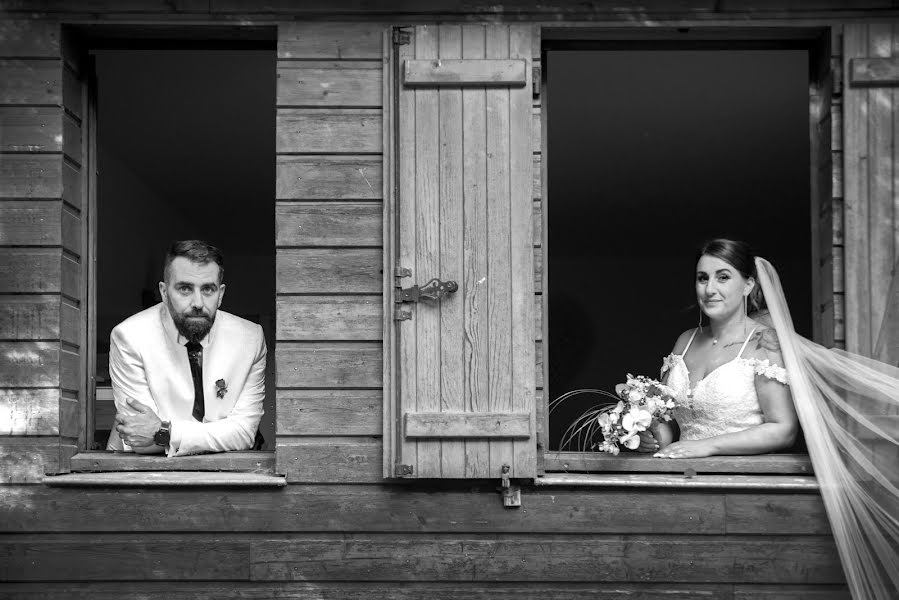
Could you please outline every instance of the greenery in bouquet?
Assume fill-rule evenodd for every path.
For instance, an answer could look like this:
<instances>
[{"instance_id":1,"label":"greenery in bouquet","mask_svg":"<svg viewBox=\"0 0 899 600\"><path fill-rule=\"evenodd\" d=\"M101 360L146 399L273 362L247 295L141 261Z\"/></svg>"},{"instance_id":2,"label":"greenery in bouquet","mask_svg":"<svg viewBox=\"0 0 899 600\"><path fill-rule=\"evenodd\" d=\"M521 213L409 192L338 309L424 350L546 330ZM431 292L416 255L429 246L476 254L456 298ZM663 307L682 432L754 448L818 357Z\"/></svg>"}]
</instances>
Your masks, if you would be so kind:
<instances>
[{"instance_id":1,"label":"greenery in bouquet","mask_svg":"<svg viewBox=\"0 0 899 600\"><path fill-rule=\"evenodd\" d=\"M628 373L626 382L616 385L615 394L603 390L589 389L574 390L559 397L550 404L550 412L564 401L578 394L595 394L611 400L588 409L575 419L562 436L561 449L591 450L619 454L621 445L632 450L640 445L640 432L648 430L654 420L671 421L671 410L676 407L674 393L669 387L654 379L644 376L634 376Z\"/></svg>"}]
</instances>

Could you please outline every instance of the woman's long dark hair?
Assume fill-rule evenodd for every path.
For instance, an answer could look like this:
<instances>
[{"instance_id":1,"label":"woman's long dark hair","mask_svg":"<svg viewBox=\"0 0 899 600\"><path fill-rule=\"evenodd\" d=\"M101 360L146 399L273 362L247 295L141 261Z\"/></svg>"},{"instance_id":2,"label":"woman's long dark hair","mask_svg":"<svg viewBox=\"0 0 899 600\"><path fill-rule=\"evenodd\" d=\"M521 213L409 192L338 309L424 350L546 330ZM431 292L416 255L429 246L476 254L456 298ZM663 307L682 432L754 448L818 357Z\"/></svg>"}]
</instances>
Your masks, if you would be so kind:
<instances>
[{"instance_id":1,"label":"woman's long dark hair","mask_svg":"<svg viewBox=\"0 0 899 600\"><path fill-rule=\"evenodd\" d=\"M755 313L766 310L766 304L758 280L758 276L755 265L755 254L749 244L741 241L719 238L707 241L703 244L697 253L694 265L698 263L701 257L707 255L720 259L732 266L745 278L753 278L756 283L749 295L747 301L749 305L749 313Z\"/></svg>"}]
</instances>

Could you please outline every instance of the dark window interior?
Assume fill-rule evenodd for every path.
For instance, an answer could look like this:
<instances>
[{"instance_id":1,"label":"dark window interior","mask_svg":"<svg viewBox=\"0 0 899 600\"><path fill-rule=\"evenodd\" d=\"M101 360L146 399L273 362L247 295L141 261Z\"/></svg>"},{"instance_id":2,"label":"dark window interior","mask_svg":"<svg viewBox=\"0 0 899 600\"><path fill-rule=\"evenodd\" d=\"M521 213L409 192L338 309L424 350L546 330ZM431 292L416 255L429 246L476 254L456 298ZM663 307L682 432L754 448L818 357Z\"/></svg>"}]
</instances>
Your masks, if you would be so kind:
<instances>
[{"instance_id":1,"label":"dark window interior","mask_svg":"<svg viewBox=\"0 0 899 600\"><path fill-rule=\"evenodd\" d=\"M109 394L108 355L111 328L129 316L160 301L158 290L165 251L172 240L197 238L206 240L224 250L227 291L221 309L261 324L265 331L268 353L267 393L261 430L266 440L266 450L274 447L275 402L274 397L275 275L274 228L275 159L275 50L222 45L206 48L196 43L189 49L96 50L98 183L97 188L97 364L96 443L104 449L114 413Z\"/></svg>"},{"instance_id":2,"label":"dark window interior","mask_svg":"<svg viewBox=\"0 0 899 600\"><path fill-rule=\"evenodd\" d=\"M669 49L551 49L545 52L547 84L548 203L549 399L579 388L612 389L628 372L658 377L662 357L670 352L678 334L697 325L699 314L693 286L695 251L706 238L729 237L747 241L778 268L798 332L811 338L812 292L809 144L808 51L801 49ZM576 415L595 403L592 397L570 400L550 415L550 449L558 449L560 437Z\"/></svg>"}]
</instances>

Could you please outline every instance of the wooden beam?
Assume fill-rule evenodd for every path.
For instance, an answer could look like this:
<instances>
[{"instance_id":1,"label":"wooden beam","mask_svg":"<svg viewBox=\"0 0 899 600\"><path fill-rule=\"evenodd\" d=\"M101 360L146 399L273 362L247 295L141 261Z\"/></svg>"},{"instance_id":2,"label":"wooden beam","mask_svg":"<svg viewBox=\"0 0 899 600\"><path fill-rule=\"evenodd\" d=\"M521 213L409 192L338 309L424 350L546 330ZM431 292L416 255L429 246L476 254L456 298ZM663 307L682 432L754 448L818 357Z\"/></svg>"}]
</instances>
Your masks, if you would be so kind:
<instances>
[{"instance_id":1,"label":"wooden beam","mask_svg":"<svg viewBox=\"0 0 899 600\"><path fill-rule=\"evenodd\" d=\"M286 533L369 532L420 534L492 533L497 534L659 534L659 523L665 523L665 535L724 535L728 530L724 494L707 491L597 490L585 487L549 488L522 486L522 499L527 511L509 511L498 501L493 483L420 481L407 485L379 482L355 485L296 482L273 496L269 490L243 490L228 492L226 504L216 491L100 488L85 489L78 493L39 486L11 487L0 490L0 531L5 533L150 532L180 531L185 533L274 531ZM781 494L776 491L762 495L756 492L727 495L737 504L743 496L784 517L806 510L819 518L823 509L819 494ZM826 525L797 517L796 525L783 532L795 535L818 533ZM299 461L317 456L332 456L310 448L293 454ZM763 533L740 517L731 522L736 527L748 530L736 533ZM296 468L314 472L315 464ZM362 438L348 439L347 445ZM277 510L271 507L276 498Z\"/></svg>"},{"instance_id":2,"label":"wooden beam","mask_svg":"<svg viewBox=\"0 0 899 600\"><path fill-rule=\"evenodd\" d=\"M883 87L899 85L899 57L864 58L854 58L850 60L850 68L849 79L850 85L860 87Z\"/></svg>"},{"instance_id":3,"label":"wooden beam","mask_svg":"<svg viewBox=\"0 0 899 600\"><path fill-rule=\"evenodd\" d=\"M46 436L59 435L60 415L60 393L58 389L0 389L0 423L4 424L0 431L0 435L19 436Z\"/></svg>"},{"instance_id":4,"label":"wooden beam","mask_svg":"<svg viewBox=\"0 0 899 600\"><path fill-rule=\"evenodd\" d=\"M367 437L303 438L278 437L276 449L277 463L276 472L285 474L289 482L304 483L378 483L382 481L382 439Z\"/></svg>"},{"instance_id":5,"label":"wooden beam","mask_svg":"<svg viewBox=\"0 0 899 600\"><path fill-rule=\"evenodd\" d=\"M0 106L0 131L4 132L0 140L0 151L9 152L61 152L63 139L62 130L62 119L63 111L58 107Z\"/></svg>"},{"instance_id":6,"label":"wooden beam","mask_svg":"<svg viewBox=\"0 0 899 600\"><path fill-rule=\"evenodd\" d=\"M277 385L283 388L380 388L382 384L382 344L378 342L316 343L297 343L283 342L276 345Z\"/></svg>"},{"instance_id":7,"label":"wooden beam","mask_svg":"<svg viewBox=\"0 0 899 600\"><path fill-rule=\"evenodd\" d=\"M1 59L0 64L0 104L37 105L62 105L62 60L35 60Z\"/></svg>"},{"instance_id":8,"label":"wooden beam","mask_svg":"<svg viewBox=\"0 0 899 600\"><path fill-rule=\"evenodd\" d=\"M72 471L87 472L157 472L161 471L174 472L180 471L197 472L205 471L214 472L238 472L264 474L273 474L275 459L273 452L244 451L169 458L164 456L141 455L128 453L98 452L83 452L72 457L71 467Z\"/></svg>"},{"instance_id":9,"label":"wooden beam","mask_svg":"<svg viewBox=\"0 0 899 600\"><path fill-rule=\"evenodd\" d=\"M404 433L407 438L527 438L531 437L530 413L513 414L509 413L483 413L479 414L465 413L410 413L404 414Z\"/></svg>"},{"instance_id":10,"label":"wooden beam","mask_svg":"<svg viewBox=\"0 0 899 600\"><path fill-rule=\"evenodd\" d=\"M382 196L382 160L380 156L303 156L279 155L277 159L276 174L276 200L380 200Z\"/></svg>"},{"instance_id":11,"label":"wooden beam","mask_svg":"<svg viewBox=\"0 0 899 600\"><path fill-rule=\"evenodd\" d=\"M365 296L279 296L276 300L277 321L276 326L276 338L280 341L374 341L382 340L382 301L380 295L367 295Z\"/></svg>"},{"instance_id":12,"label":"wooden beam","mask_svg":"<svg viewBox=\"0 0 899 600\"><path fill-rule=\"evenodd\" d=\"M276 207L276 246L376 246L380 247L382 243L382 228L383 208L381 202L331 202L278 203Z\"/></svg>"},{"instance_id":13,"label":"wooden beam","mask_svg":"<svg viewBox=\"0 0 899 600\"><path fill-rule=\"evenodd\" d=\"M276 413L277 422L276 429L279 436L304 435L349 436L380 436L382 431L382 414L383 400L381 390L277 390L276 395L277 408Z\"/></svg>"},{"instance_id":14,"label":"wooden beam","mask_svg":"<svg viewBox=\"0 0 899 600\"><path fill-rule=\"evenodd\" d=\"M55 487L100 487L106 490L117 488L178 487L182 488L211 487L217 488L226 487L286 487L286 479L272 474L237 472L182 471L164 470L160 471L78 473L44 476L42 484Z\"/></svg>"},{"instance_id":15,"label":"wooden beam","mask_svg":"<svg viewBox=\"0 0 899 600\"><path fill-rule=\"evenodd\" d=\"M353 248L326 249L310 248L290 248L277 250L276 261L276 289L279 294L289 293L356 294L381 294L383 286L381 271L382 250L372 248L359 249Z\"/></svg>"},{"instance_id":16,"label":"wooden beam","mask_svg":"<svg viewBox=\"0 0 899 600\"><path fill-rule=\"evenodd\" d=\"M303 106L368 107L377 107L381 105L382 61L307 61L279 60L277 68L277 103L278 107Z\"/></svg>"},{"instance_id":17,"label":"wooden beam","mask_svg":"<svg viewBox=\"0 0 899 600\"><path fill-rule=\"evenodd\" d=\"M723 456L695 459L655 459L651 454L623 453L617 456L596 452L546 452L545 457L545 467L547 471L568 472L656 472L683 473L690 471L695 473L772 474L812 474L812 466L809 456L804 454L771 454L748 456Z\"/></svg>"},{"instance_id":18,"label":"wooden beam","mask_svg":"<svg viewBox=\"0 0 899 600\"><path fill-rule=\"evenodd\" d=\"M383 32L387 25L382 23L360 22L352 22L332 23L317 21L314 22L298 23L285 22L279 25L278 38L278 59L343 59L381 59Z\"/></svg>"},{"instance_id":19,"label":"wooden beam","mask_svg":"<svg viewBox=\"0 0 899 600\"><path fill-rule=\"evenodd\" d=\"M318 108L296 109L281 108L277 110L276 153L379 153L383 151L382 138L382 110L378 108Z\"/></svg>"},{"instance_id":20,"label":"wooden beam","mask_svg":"<svg viewBox=\"0 0 899 600\"><path fill-rule=\"evenodd\" d=\"M450 60L442 59L414 60L404 60L403 71L403 84L408 87L471 86L486 87L484 86L519 87L524 86L527 80L527 61L522 59L504 59Z\"/></svg>"}]
</instances>

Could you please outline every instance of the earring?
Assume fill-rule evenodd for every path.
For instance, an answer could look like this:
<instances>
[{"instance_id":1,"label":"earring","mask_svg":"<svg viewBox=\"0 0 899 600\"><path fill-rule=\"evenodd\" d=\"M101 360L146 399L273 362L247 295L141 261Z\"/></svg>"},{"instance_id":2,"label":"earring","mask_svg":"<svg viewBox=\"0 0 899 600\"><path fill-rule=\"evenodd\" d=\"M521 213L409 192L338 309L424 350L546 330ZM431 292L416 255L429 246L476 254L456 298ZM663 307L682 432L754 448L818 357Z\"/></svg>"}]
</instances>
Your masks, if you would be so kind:
<instances>
[{"instance_id":1,"label":"earring","mask_svg":"<svg viewBox=\"0 0 899 600\"><path fill-rule=\"evenodd\" d=\"M698 324L699 332L702 333L702 317L703 315L702 310L700 305L699 310L699 320Z\"/></svg>"}]
</instances>

